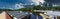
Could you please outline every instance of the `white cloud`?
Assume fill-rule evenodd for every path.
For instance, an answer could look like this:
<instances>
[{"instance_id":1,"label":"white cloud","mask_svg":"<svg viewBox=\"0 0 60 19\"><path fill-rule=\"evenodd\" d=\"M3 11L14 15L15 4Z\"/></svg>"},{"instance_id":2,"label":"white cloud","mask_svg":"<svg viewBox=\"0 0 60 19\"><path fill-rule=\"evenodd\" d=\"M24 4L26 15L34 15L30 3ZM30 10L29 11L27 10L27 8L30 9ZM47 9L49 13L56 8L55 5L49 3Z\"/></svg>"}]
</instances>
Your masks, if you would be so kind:
<instances>
[{"instance_id":1,"label":"white cloud","mask_svg":"<svg viewBox=\"0 0 60 19\"><path fill-rule=\"evenodd\" d=\"M18 3L20 4L15 4L15 9L25 8L24 7L24 5L33 5L31 4L26 4Z\"/></svg>"},{"instance_id":2,"label":"white cloud","mask_svg":"<svg viewBox=\"0 0 60 19\"><path fill-rule=\"evenodd\" d=\"M46 1L42 0L32 0L32 1L35 5L39 5L41 1L42 4Z\"/></svg>"},{"instance_id":3,"label":"white cloud","mask_svg":"<svg viewBox=\"0 0 60 19\"><path fill-rule=\"evenodd\" d=\"M46 1L42 0L31 0L32 3L28 4L24 4L20 3L21 4L15 4L15 9L24 8L23 4L24 5L39 5L41 1L42 4ZM28 2L30 2L29 0Z\"/></svg>"},{"instance_id":4,"label":"white cloud","mask_svg":"<svg viewBox=\"0 0 60 19\"><path fill-rule=\"evenodd\" d=\"M19 3L21 4L16 4L15 7L15 9L24 8L23 5L24 4Z\"/></svg>"}]
</instances>

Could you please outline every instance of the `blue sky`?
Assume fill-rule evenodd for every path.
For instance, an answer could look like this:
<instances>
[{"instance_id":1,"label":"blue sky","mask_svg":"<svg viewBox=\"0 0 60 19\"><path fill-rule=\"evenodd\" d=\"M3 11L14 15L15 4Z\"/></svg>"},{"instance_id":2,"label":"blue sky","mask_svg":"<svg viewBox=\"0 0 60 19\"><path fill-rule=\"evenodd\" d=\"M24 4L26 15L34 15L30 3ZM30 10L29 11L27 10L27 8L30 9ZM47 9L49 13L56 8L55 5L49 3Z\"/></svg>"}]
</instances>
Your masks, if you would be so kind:
<instances>
[{"instance_id":1,"label":"blue sky","mask_svg":"<svg viewBox=\"0 0 60 19\"><path fill-rule=\"evenodd\" d=\"M39 2L43 2L41 3L45 2L49 3L50 2L54 4L59 4L60 2L60 0L0 0L0 9L3 8L1 9L5 8L10 9L8 8L13 9L14 9L16 4L19 4L20 6L19 8L21 8L21 7L20 2L22 4L37 4L38 6ZM17 8L19 7L15 7Z\"/></svg>"},{"instance_id":2,"label":"blue sky","mask_svg":"<svg viewBox=\"0 0 60 19\"><path fill-rule=\"evenodd\" d=\"M28 0L0 0L0 8L3 8L1 9L5 8L9 9L7 8L15 8L15 4L20 4L18 3L26 4L30 4L32 2ZM28 1L29 1L29 2L28 3Z\"/></svg>"}]
</instances>

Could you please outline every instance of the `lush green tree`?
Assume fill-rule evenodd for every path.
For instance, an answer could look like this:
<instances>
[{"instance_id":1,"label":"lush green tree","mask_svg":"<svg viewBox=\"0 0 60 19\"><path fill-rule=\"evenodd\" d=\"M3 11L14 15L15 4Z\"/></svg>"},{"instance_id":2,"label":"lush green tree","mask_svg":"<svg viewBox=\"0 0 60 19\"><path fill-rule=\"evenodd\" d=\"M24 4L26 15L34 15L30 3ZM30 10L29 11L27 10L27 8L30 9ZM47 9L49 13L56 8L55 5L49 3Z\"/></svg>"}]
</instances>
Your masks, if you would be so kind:
<instances>
[{"instance_id":1,"label":"lush green tree","mask_svg":"<svg viewBox=\"0 0 60 19\"><path fill-rule=\"evenodd\" d=\"M22 9L18 9L21 11L31 11L31 8L20 8Z\"/></svg>"},{"instance_id":2,"label":"lush green tree","mask_svg":"<svg viewBox=\"0 0 60 19\"><path fill-rule=\"evenodd\" d=\"M34 6L33 9L36 10L41 10L41 8L42 10L41 5L36 5L38 6Z\"/></svg>"}]
</instances>

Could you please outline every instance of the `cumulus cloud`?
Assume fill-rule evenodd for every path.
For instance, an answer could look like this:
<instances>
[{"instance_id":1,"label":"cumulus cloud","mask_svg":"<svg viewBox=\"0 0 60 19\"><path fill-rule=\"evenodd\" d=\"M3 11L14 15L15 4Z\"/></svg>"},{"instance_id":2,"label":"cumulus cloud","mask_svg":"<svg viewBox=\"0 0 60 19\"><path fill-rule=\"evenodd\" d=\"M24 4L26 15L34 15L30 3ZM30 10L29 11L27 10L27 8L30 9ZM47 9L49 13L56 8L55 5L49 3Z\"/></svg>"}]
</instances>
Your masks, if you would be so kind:
<instances>
[{"instance_id":1,"label":"cumulus cloud","mask_svg":"<svg viewBox=\"0 0 60 19\"><path fill-rule=\"evenodd\" d=\"M17 9L24 8L22 3L18 4L15 4L15 9Z\"/></svg>"},{"instance_id":2,"label":"cumulus cloud","mask_svg":"<svg viewBox=\"0 0 60 19\"><path fill-rule=\"evenodd\" d=\"M32 0L32 1L35 5L39 5L41 2L42 4L46 1L42 0Z\"/></svg>"},{"instance_id":3,"label":"cumulus cloud","mask_svg":"<svg viewBox=\"0 0 60 19\"><path fill-rule=\"evenodd\" d=\"M42 4L46 1L42 0L28 0L28 3L29 2L31 3L22 4L24 3L15 4L15 9L22 8L24 8L24 5L39 5L41 2ZM26 2L27 2L27 1L26 1Z\"/></svg>"},{"instance_id":4,"label":"cumulus cloud","mask_svg":"<svg viewBox=\"0 0 60 19\"><path fill-rule=\"evenodd\" d=\"M33 3L29 4L25 4L19 3L20 4L15 4L15 9L18 9L23 8L28 5L33 5Z\"/></svg>"}]
</instances>

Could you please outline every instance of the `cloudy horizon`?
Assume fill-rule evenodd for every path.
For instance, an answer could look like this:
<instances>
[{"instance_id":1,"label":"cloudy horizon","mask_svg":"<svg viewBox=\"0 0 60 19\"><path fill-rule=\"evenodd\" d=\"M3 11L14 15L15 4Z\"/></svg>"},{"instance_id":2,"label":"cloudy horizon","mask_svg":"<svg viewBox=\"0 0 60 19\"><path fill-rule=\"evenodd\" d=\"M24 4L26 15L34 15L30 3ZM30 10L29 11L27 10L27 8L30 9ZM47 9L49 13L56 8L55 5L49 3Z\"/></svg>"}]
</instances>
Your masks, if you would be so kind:
<instances>
[{"instance_id":1,"label":"cloudy horizon","mask_svg":"<svg viewBox=\"0 0 60 19\"><path fill-rule=\"evenodd\" d=\"M41 2L43 5L44 2L51 3L58 5L60 5L59 2L60 4L60 0L0 0L0 9L3 8L1 9L5 8L10 9L8 8L13 9L21 8L25 7L21 5L39 5ZM17 5L18 3L18 7Z\"/></svg>"}]
</instances>

